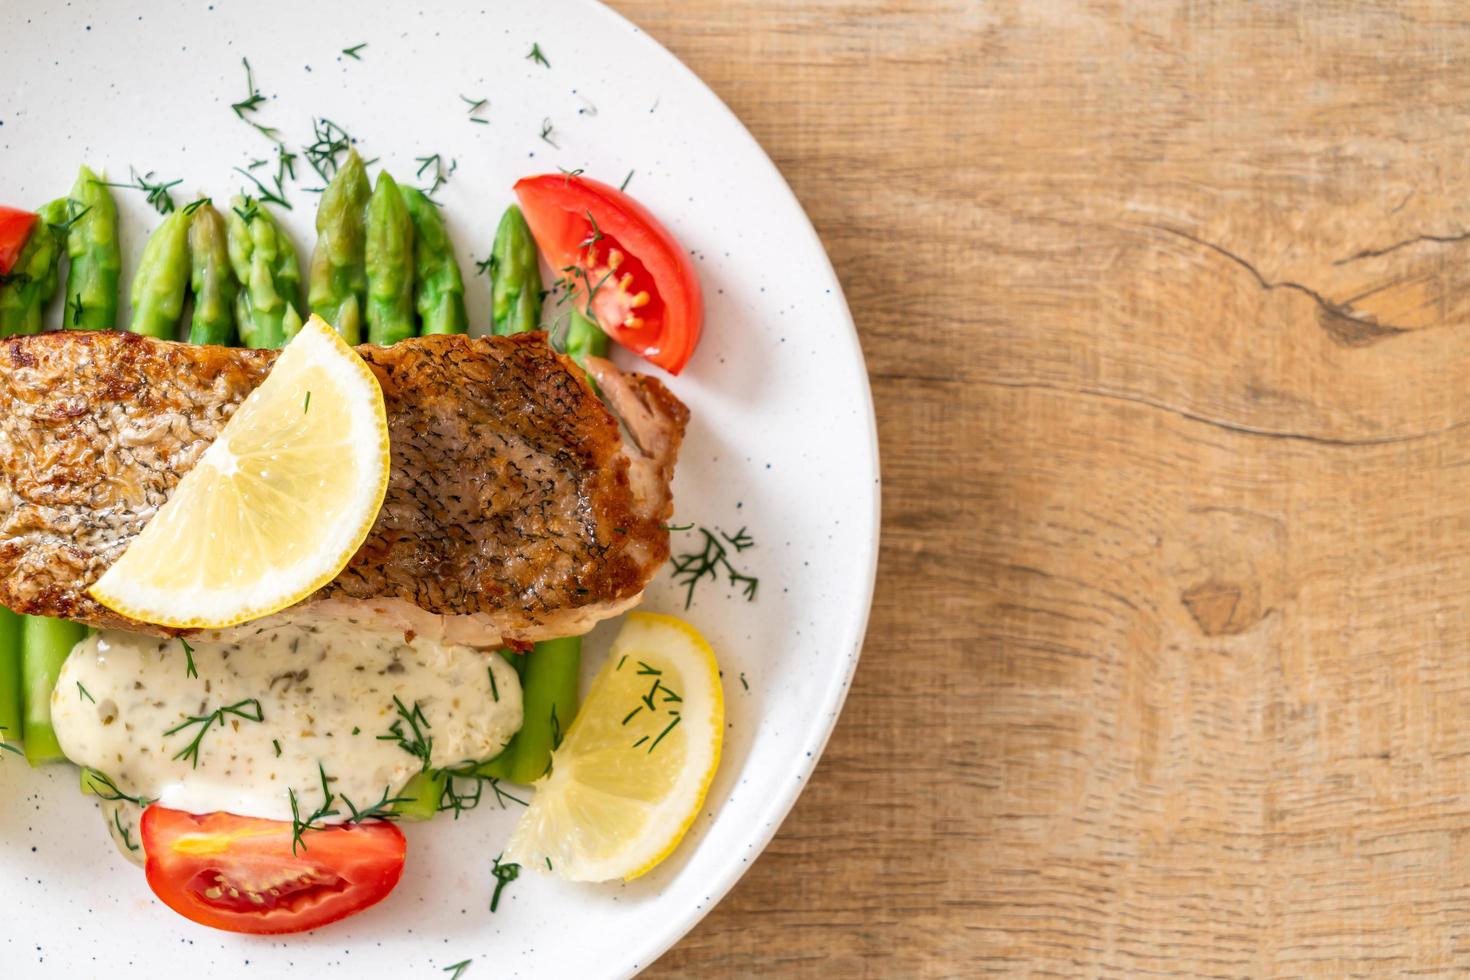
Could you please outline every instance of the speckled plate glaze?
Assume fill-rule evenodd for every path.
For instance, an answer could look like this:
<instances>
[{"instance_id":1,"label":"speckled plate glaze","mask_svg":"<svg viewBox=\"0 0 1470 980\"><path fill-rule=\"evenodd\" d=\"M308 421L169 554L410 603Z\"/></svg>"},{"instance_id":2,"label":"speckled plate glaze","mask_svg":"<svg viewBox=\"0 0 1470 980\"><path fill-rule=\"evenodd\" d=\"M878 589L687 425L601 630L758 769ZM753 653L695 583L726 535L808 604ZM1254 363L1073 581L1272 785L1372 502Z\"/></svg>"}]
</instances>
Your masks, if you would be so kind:
<instances>
[{"instance_id":1,"label":"speckled plate glaze","mask_svg":"<svg viewBox=\"0 0 1470 980\"><path fill-rule=\"evenodd\" d=\"M273 145L230 111L247 94L241 58L248 56L265 101L254 118L279 130L294 150L310 138L312 117L327 116L353 133L363 154L411 182L420 158L436 153L458 164L439 194L466 273L486 254L515 178L563 167L629 186L695 254L707 297L707 335L689 368L670 384L694 414L675 484L677 519L754 535L738 562L761 582L752 603L722 583L701 585L686 615L709 637L723 663L729 725L724 760L701 817L674 858L640 881L586 888L528 872L508 888L496 914L488 911L492 863L519 812L486 805L469 815L407 828L411 854L403 883L385 903L350 921L306 936L260 940L211 932L175 916L154 900L140 873L117 855L69 766L30 772L13 758L0 761L1 976L156 977L160 965L181 976L443 977L442 968L470 958L464 978L628 976L655 959L712 907L762 851L806 782L840 710L860 650L872 589L878 530L878 475L874 420L863 359L840 289L818 239L789 189L750 135L699 80L636 27L592 2L465 2L380 6L343 0L161 3L0 4L0 201L33 206L67 191L82 161L125 181L130 167L184 181L172 190L181 204L199 192L225 199L246 183L232 168L273 156ZM123 284L157 218L137 191L117 190L126 246ZM314 177L301 163L283 216L304 255L313 241ZM682 613L684 592L664 573L648 592L646 608ZM489 318L484 278L469 283L471 321ZM607 623L592 635L589 673L617 628ZM698 546L697 532L675 534L675 552ZM464 97L489 100L473 121ZM538 42L550 67L526 58ZM360 62L340 52L359 43Z\"/></svg>"}]
</instances>

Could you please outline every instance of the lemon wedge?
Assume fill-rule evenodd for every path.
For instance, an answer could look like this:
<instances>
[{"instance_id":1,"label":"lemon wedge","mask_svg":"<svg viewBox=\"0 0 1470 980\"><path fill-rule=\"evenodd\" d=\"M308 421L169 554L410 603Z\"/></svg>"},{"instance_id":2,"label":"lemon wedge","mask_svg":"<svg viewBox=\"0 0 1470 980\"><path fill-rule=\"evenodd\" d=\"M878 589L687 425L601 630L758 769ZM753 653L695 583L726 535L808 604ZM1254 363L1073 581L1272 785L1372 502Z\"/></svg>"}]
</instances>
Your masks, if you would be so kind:
<instances>
[{"instance_id":1,"label":"lemon wedge","mask_svg":"<svg viewBox=\"0 0 1470 980\"><path fill-rule=\"evenodd\" d=\"M627 618L578 715L553 757L551 773L535 784L536 794L515 828L502 860L552 872L571 881L634 879L656 866L674 850L701 810L720 758L724 726L723 695L718 665L710 646L691 625L671 616L632 612Z\"/></svg>"},{"instance_id":2,"label":"lemon wedge","mask_svg":"<svg viewBox=\"0 0 1470 980\"><path fill-rule=\"evenodd\" d=\"M98 602L132 619L179 628L219 628L268 615L305 598L338 575L369 533L384 498L390 471L389 438L382 390L365 362L321 318L313 316L280 354L264 382L246 397L224 428L137 537L88 591Z\"/></svg>"}]
</instances>

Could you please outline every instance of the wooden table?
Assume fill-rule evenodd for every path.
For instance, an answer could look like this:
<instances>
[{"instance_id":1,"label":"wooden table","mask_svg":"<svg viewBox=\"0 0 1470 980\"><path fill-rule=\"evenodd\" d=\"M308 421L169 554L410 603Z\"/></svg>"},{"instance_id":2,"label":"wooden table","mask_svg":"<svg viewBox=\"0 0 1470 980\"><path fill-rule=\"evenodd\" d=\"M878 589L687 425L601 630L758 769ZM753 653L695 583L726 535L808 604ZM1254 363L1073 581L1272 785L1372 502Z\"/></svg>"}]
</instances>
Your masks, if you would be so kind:
<instances>
[{"instance_id":1,"label":"wooden table","mask_svg":"<svg viewBox=\"0 0 1470 980\"><path fill-rule=\"evenodd\" d=\"M724 903L651 971L652 976L963 977L982 973L1218 976L1396 974L1470 966L1470 397L1470 12L1463 3L1111 2L936 0L619 0L617 5L683 58L729 102L783 169L823 235L856 315L876 394L883 452L885 526L879 587L864 662L826 758L774 844Z\"/></svg>"}]
</instances>

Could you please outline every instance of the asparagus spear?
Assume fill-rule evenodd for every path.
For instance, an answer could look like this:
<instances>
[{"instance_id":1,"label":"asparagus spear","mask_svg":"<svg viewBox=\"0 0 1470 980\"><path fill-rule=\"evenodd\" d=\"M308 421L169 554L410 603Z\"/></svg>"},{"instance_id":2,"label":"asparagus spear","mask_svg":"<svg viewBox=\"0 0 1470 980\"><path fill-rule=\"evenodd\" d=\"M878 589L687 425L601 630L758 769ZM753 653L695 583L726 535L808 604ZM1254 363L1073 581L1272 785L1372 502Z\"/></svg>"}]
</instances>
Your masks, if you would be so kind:
<instances>
[{"instance_id":1,"label":"asparagus spear","mask_svg":"<svg viewBox=\"0 0 1470 980\"><path fill-rule=\"evenodd\" d=\"M70 263L66 286L66 306L64 325L69 328L88 329L111 329L115 327L118 302L118 281L121 265L116 208L110 191L87 166L82 166L70 198L76 202L76 211L67 231L67 247Z\"/></svg>"},{"instance_id":2,"label":"asparagus spear","mask_svg":"<svg viewBox=\"0 0 1470 980\"><path fill-rule=\"evenodd\" d=\"M363 163L354 149L322 194L316 219L318 238L311 260L309 275L309 303L311 311L323 317L350 343L359 343L367 288L365 260L365 208L370 196L370 188Z\"/></svg>"},{"instance_id":3,"label":"asparagus spear","mask_svg":"<svg viewBox=\"0 0 1470 980\"><path fill-rule=\"evenodd\" d=\"M64 620L26 616L22 630L23 640L22 673L24 706L23 735L26 757L32 766L64 758L51 722L50 701L61 667L74 645L86 636L86 629L82 625Z\"/></svg>"},{"instance_id":4,"label":"asparagus spear","mask_svg":"<svg viewBox=\"0 0 1470 980\"><path fill-rule=\"evenodd\" d=\"M402 187L401 191L413 224L415 251L415 303L420 319L420 331L423 335L438 334L461 334L466 331L467 319L464 301L464 285L460 269L438 208L418 188Z\"/></svg>"},{"instance_id":5,"label":"asparagus spear","mask_svg":"<svg viewBox=\"0 0 1470 980\"><path fill-rule=\"evenodd\" d=\"M365 264L367 280L366 320L370 342L387 346L414 335L414 256L413 225L399 187L388 172L379 173L377 184L367 207L365 238Z\"/></svg>"},{"instance_id":6,"label":"asparagus spear","mask_svg":"<svg viewBox=\"0 0 1470 980\"><path fill-rule=\"evenodd\" d=\"M236 322L242 342L247 346L257 348L276 348L300 329L301 320L295 308L299 289L300 275L295 248L264 206L247 198L235 197L228 220L227 243L231 267L240 285L235 301Z\"/></svg>"},{"instance_id":7,"label":"asparagus spear","mask_svg":"<svg viewBox=\"0 0 1470 980\"><path fill-rule=\"evenodd\" d=\"M499 224L491 255L493 332L498 336L537 330L540 321L542 284L536 247L528 226L518 207L514 205L507 208Z\"/></svg>"},{"instance_id":8,"label":"asparagus spear","mask_svg":"<svg viewBox=\"0 0 1470 980\"><path fill-rule=\"evenodd\" d=\"M7 608L0 606L0 744L14 747L20 744L23 731L21 688L22 683L21 644L22 617Z\"/></svg>"},{"instance_id":9,"label":"asparagus spear","mask_svg":"<svg viewBox=\"0 0 1470 980\"><path fill-rule=\"evenodd\" d=\"M585 370L587 356L605 357L608 351L609 339L599 326L587 318L574 304L568 313L569 318L564 343L564 352Z\"/></svg>"},{"instance_id":10,"label":"asparagus spear","mask_svg":"<svg viewBox=\"0 0 1470 980\"><path fill-rule=\"evenodd\" d=\"M189 248L191 268L191 286L194 296L194 309L189 337L190 343L201 344L229 345L235 342L234 306L239 292L239 284L232 268L228 248L228 231L223 217L210 203L203 203L194 211L189 233Z\"/></svg>"},{"instance_id":11,"label":"asparagus spear","mask_svg":"<svg viewBox=\"0 0 1470 980\"><path fill-rule=\"evenodd\" d=\"M413 776L398 795L401 799L393 807L394 812L406 819L418 821L428 820L437 814L447 776L441 771L423 771Z\"/></svg>"},{"instance_id":12,"label":"asparagus spear","mask_svg":"<svg viewBox=\"0 0 1470 980\"><path fill-rule=\"evenodd\" d=\"M66 201L61 199L49 203L39 210L38 220L15 263L12 281L0 287L0 337L16 334L32 334L42 331L45 307L55 293L58 283L59 256L64 245L64 232L56 230L66 222Z\"/></svg>"},{"instance_id":13,"label":"asparagus spear","mask_svg":"<svg viewBox=\"0 0 1470 980\"><path fill-rule=\"evenodd\" d=\"M128 330L146 336L168 339L175 339L190 277L189 234L190 216L181 210L168 215L148 239L132 283L131 296L134 312Z\"/></svg>"}]
</instances>

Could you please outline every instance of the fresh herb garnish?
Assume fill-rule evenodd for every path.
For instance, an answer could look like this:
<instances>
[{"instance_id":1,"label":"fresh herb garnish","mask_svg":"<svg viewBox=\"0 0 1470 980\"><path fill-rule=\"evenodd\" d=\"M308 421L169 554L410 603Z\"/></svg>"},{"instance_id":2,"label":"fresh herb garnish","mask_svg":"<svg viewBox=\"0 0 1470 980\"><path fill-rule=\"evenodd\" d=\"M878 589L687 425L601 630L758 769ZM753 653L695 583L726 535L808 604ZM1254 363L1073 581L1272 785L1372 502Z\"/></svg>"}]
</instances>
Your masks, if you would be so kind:
<instances>
[{"instance_id":1,"label":"fresh herb garnish","mask_svg":"<svg viewBox=\"0 0 1470 980\"><path fill-rule=\"evenodd\" d=\"M67 198L67 209L68 217L66 221L60 224L50 224L49 227L58 234L65 234L83 217L92 210L92 206L88 205L84 207L75 199Z\"/></svg>"},{"instance_id":2,"label":"fresh herb garnish","mask_svg":"<svg viewBox=\"0 0 1470 980\"><path fill-rule=\"evenodd\" d=\"M272 743L274 750L275 757L278 758L282 756L282 747L278 739L272 739Z\"/></svg>"},{"instance_id":3,"label":"fresh herb garnish","mask_svg":"<svg viewBox=\"0 0 1470 980\"><path fill-rule=\"evenodd\" d=\"M243 208L232 207L232 211L237 215L248 225L257 217L259 213L258 204L250 196L246 195L243 199L244 204Z\"/></svg>"},{"instance_id":4,"label":"fresh herb garnish","mask_svg":"<svg viewBox=\"0 0 1470 980\"><path fill-rule=\"evenodd\" d=\"M99 771L85 767L82 772L82 782L84 791L89 791L104 801L126 801L145 808L156 800L150 798L123 793L109 777Z\"/></svg>"},{"instance_id":5,"label":"fresh herb garnish","mask_svg":"<svg viewBox=\"0 0 1470 980\"><path fill-rule=\"evenodd\" d=\"M492 873L497 883L493 892L489 908L492 913L498 911L498 905L503 889L512 881L516 880L520 871L520 865L516 863L502 864L498 854L493 860Z\"/></svg>"},{"instance_id":6,"label":"fresh herb garnish","mask_svg":"<svg viewBox=\"0 0 1470 980\"><path fill-rule=\"evenodd\" d=\"M493 700L498 703L500 699L498 691L498 686L493 666L487 664L487 671L492 692Z\"/></svg>"},{"instance_id":7,"label":"fresh herb garnish","mask_svg":"<svg viewBox=\"0 0 1470 980\"><path fill-rule=\"evenodd\" d=\"M473 116L482 108L488 104L488 98L473 99L462 94L458 97L470 107L467 111L469 115Z\"/></svg>"},{"instance_id":8,"label":"fresh herb garnish","mask_svg":"<svg viewBox=\"0 0 1470 980\"><path fill-rule=\"evenodd\" d=\"M671 558L676 582L686 587L686 610L690 607L696 586L705 579L718 580L721 571L727 572L731 585L740 585L747 601L754 601L759 579L741 572L728 560L732 550L737 554L755 545L754 540L743 526L734 536L719 530L712 531L701 526L699 530L703 538L703 546L700 551L687 553Z\"/></svg>"},{"instance_id":9,"label":"fresh herb garnish","mask_svg":"<svg viewBox=\"0 0 1470 980\"><path fill-rule=\"evenodd\" d=\"M431 735L425 735L424 730L431 728L417 700L410 711L396 694L393 699L399 717L394 722L387 734L377 736L378 740L395 741L405 751L421 760L421 771L427 771L430 764L433 740ZM408 727L408 732L403 731L405 723Z\"/></svg>"},{"instance_id":10,"label":"fresh herb garnish","mask_svg":"<svg viewBox=\"0 0 1470 980\"><path fill-rule=\"evenodd\" d=\"M451 160L447 172L440 154L435 153L428 156L415 158L420 165L416 172L416 177L423 178L425 171L432 169L432 182L430 186L420 188L425 195L432 198L433 194L448 181L448 176L457 169L457 160Z\"/></svg>"},{"instance_id":11,"label":"fresh herb garnish","mask_svg":"<svg viewBox=\"0 0 1470 980\"><path fill-rule=\"evenodd\" d=\"M291 206L285 197L285 193L282 183L284 174L280 171L273 177L274 191L269 188L251 172L243 168L235 167L235 171L245 176L256 188L256 196L263 201L277 204L289 210ZM251 196L246 190L242 189L242 195L247 198Z\"/></svg>"},{"instance_id":12,"label":"fresh herb garnish","mask_svg":"<svg viewBox=\"0 0 1470 980\"><path fill-rule=\"evenodd\" d=\"M183 207L182 213L186 215L191 215L201 208L212 203L211 197L201 197Z\"/></svg>"},{"instance_id":13,"label":"fresh herb garnish","mask_svg":"<svg viewBox=\"0 0 1470 980\"><path fill-rule=\"evenodd\" d=\"M171 758L175 760L190 760L192 768L197 768L200 748L203 739L213 725L217 723L223 728L226 714L248 721L259 722L263 721L263 710L258 699L250 698L216 709L207 715L191 716L178 725L164 732L164 736L173 735L193 725L200 725L199 729L190 743Z\"/></svg>"},{"instance_id":14,"label":"fresh herb garnish","mask_svg":"<svg viewBox=\"0 0 1470 980\"><path fill-rule=\"evenodd\" d=\"M353 144L350 135L341 127L329 119L322 117L313 120L314 141L305 147L302 152L313 169L323 181L329 181L339 167L338 157L348 152Z\"/></svg>"},{"instance_id":15,"label":"fresh herb garnish","mask_svg":"<svg viewBox=\"0 0 1470 980\"><path fill-rule=\"evenodd\" d=\"M554 147L559 149L559 145L549 137L554 131L554 127L549 117L543 119L539 137L545 142Z\"/></svg>"},{"instance_id":16,"label":"fresh herb garnish","mask_svg":"<svg viewBox=\"0 0 1470 980\"><path fill-rule=\"evenodd\" d=\"M184 651L186 658L186 678L197 679L198 675L193 655L194 650L187 640L181 637L179 639Z\"/></svg>"},{"instance_id":17,"label":"fresh herb garnish","mask_svg":"<svg viewBox=\"0 0 1470 980\"><path fill-rule=\"evenodd\" d=\"M625 191L635 173L631 168L624 180L619 187L620 191Z\"/></svg>"},{"instance_id":18,"label":"fresh herb garnish","mask_svg":"<svg viewBox=\"0 0 1470 980\"><path fill-rule=\"evenodd\" d=\"M444 972L454 971L449 980L459 980L461 974L465 971L472 961L470 958L443 968Z\"/></svg>"},{"instance_id":19,"label":"fresh herb garnish","mask_svg":"<svg viewBox=\"0 0 1470 980\"><path fill-rule=\"evenodd\" d=\"M741 683L743 688L748 691L749 689L749 685L746 679L744 672L742 671L739 675L739 679Z\"/></svg>"},{"instance_id":20,"label":"fresh herb garnish","mask_svg":"<svg viewBox=\"0 0 1470 980\"><path fill-rule=\"evenodd\" d=\"M136 851L140 849L139 845L134 843L131 838L131 831L123 826L120 821L120 811L114 808L113 815L113 822L118 832L120 838L130 851Z\"/></svg>"},{"instance_id":21,"label":"fresh herb garnish","mask_svg":"<svg viewBox=\"0 0 1470 980\"><path fill-rule=\"evenodd\" d=\"M303 821L300 816L298 800L293 788L288 788L288 797L292 813L293 836L292 845L293 857L297 852L298 845L303 851L307 849L303 836L306 831L325 829L325 825L318 823L327 817L340 815L332 806L336 796L330 790L323 765L319 761L319 770L323 799L323 803Z\"/></svg>"},{"instance_id":22,"label":"fresh herb garnish","mask_svg":"<svg viewBox=\"0 0 1470 980\"><path fill-rule=\"evenodd\" d=\"M345 794L341 796L342 801L348 808L351 814L350 818L351 822L358 823L371 819L388 820L396 820L400 816L394 809L398 804L412 802L415 798L404 796L392 796L386 786L381 797L375 804L359 810Z\"/></svg>"},{"instance_id":23,"label":"fresh herb garnish","mask_svg":"<svg viewBox=\"0 0 1470 980\"><path fill-rule=\"evenodd\" d=\"M155 172L149 171L142 175L138 174L134 168L130 167L131 182L126 183L95 180L94 182L102 186L143 191L146 195L146 203L155 208L159 214L168 214L176 208L169 189L182 183L182 178L170 181L154 180Z\"/></svg>"},{"instance_id":24,"label":"fresh herb garnish","mask_svg":"<svg viewBox=\"0 0 1470 980\"><path fill-rule=\"evenodd\" d=\"M246 113L254 113L265 98L255 86L251 67L247 58L241 58L245 68L247 80L247 98L231 104L231 108L239 119L246 122L269 139L277 143L281 143L279 132L275 128L263 125L247 118Z\"/></svg>"},{"instance_id":25,"label":"fresh herb garnish","mask_svg":"<svg viewBox=\"0 0 1470 980\"><path fill-rule=\"evenodd\" d=\"M303 414L309 413L309 408L312 392L308 390L305 396L303 408Z\"/></svg>"},{"instance_id":26,"label":"fresh herb garnish","mask_svg":"<svg viewBox=\"0 0 1470 980\"><path fill-rule=\"evenodd\" d=\"M498 263L497 257L493 253L484 260L476 261L476 266L477 274L484 275L493 279L497 269Z\"/></svg>"},{"instance_id":27,"label":"fresh herb garnish","mask_svg":"<svg viewBox=\"0 0 1470 980\"><path fill-rule=\"evenodd\" d=\"M525 58L543 66L549 68L550 64L539 46L539 43L533 43L533 47Z\"/></svg>"},{"instance_id":28,"label":"fresh herb garnish","mask_svg":"<svg viewBox=\"0 0 1470 980\"><path fill-rule=\"evenodd\" d=\"M85 687L81 681L77 681L76 684L79 694L79 700L84 699L94 704L96 703L95 699Z\"/></svg>"},{"instance_id":29,"label":"fresh herb garnish","mask_svg":"<svg viewBox=\"0 0 1470 980\"><path fill-rule=\"evenodd\" d=\"M368 46L367 42L363 42L348 48L343 48L341 53L358 61L362 60L359 54L361 50Z\"/></svg>"}]
</instances>

